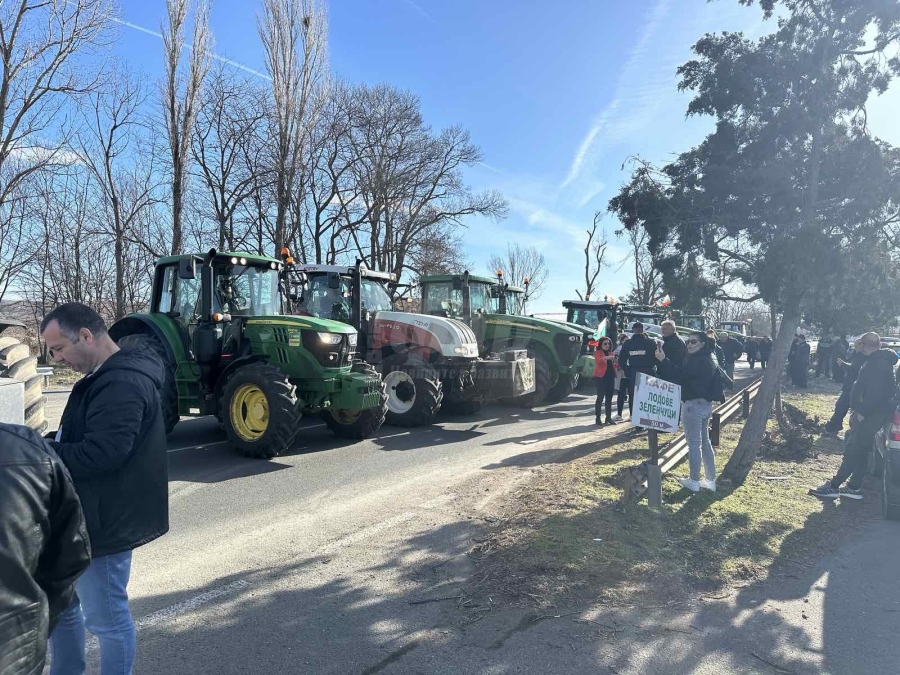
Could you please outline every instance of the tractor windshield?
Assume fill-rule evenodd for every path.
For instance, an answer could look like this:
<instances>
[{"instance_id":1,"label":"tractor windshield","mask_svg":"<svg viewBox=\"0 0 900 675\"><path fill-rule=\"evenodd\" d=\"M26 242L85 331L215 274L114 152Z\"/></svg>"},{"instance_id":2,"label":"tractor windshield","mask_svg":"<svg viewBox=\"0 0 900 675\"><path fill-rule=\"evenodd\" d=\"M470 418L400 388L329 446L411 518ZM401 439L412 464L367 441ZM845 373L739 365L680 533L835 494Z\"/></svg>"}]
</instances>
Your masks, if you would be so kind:
<instances>
[{"instance_id":1,"label":"tractor windshield","mask_svg":"<svg viewBox=\"0 0 900 675\"><path fill-rule=\"evenodd\" d=\"M423 285L422 308L423 313L427 314L454 318L461 316L463 304L463 292L461 288L453 288L453 282L432 282Z\"/></svg>"},{"instance_id":2,"label":"tractor windshield","mask_svg":"<svg viewBox=\"0 0 900 675\"><path fill-rule=\"evenodd\" d=\"M302 312L315 317L335 320L349 323L351 319L351 280L346 277L340 277L336 285L330 282L327 274L310 275L307 288L303 295Z\"/></svg>"},{"instance_id":3,"label":"tractor windshield","mask_svg":"<svg viewBox=\"0 0 900 675\"><path fill-rule=\"evenodd\" d=\"M389 294L381 283L375 280L363 278L361 281L361 290L360 307L362 312L390 311L394 308Z\"/></svg>"},{"instance_id":4,"label":"tractor windshield","mask_svg":"<svg viewBox=\"0 0 900 675\"><path fill-rule=\"evenodd\" d=\"M525 311L525 295L520 291L515 291L509 290L506 292L507 312L508 314L520 316L524 315Z\"/></svg>"},{"instance_id":5,"label":"tractor windshield","mask_svg":"<svg viewBox=\"0 0 900 675\"><path fill-rule=\"evenodd\" d=\"M216 290L214 298L214 310L234 315L245 316L273 316L281 313L281 302L278 271L267 267L230 265L217 268Z\"/></svg>"},{"instance_id":6,"label":"tractor windshield","mask_svg":"<svg viewBox=\"0 0 900 675\"><path fill-rule=\"evenodd\" d=\"M570 316L568 320L573 323L595 330L599 327L602 321L608 318L609 312L603 309L586 308L574 309L570 310Z\"/></svg>"}]
</instances>

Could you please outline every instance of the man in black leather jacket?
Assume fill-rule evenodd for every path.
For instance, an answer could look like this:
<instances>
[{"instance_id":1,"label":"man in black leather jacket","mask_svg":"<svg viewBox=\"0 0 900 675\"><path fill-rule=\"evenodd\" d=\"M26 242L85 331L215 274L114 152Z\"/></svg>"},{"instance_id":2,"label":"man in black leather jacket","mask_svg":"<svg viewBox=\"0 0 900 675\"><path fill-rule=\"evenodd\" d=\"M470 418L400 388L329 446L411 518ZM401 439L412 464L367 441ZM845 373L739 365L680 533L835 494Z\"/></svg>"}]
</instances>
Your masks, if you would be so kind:
<instances>
[{"instance_id":1,"label":"man in black leather jacket","mask_svg":"<svg viewBox=\"0 0 900 675\"><path fill-rule=\"evenodd\" d=\"M126 595L133 549L151 541L168 531L167 445L159 392L164 376L164 365L150 349L120 350L109 336L101 317L91 308L71 302L46 315L40 330L53 359L85 374L71 392L56 437L51 444L71 474L83 506L94 559L76 585L78 600L65 611L51 637L51 675L82 675L85 667L85 627L99 638L101 669L104 675L131 675L135 649L135 630Z\"/></svg>"},{"instance_id":2,"label":"man in black leather jacket","mask_svg":"<svg viewBox=\"0 0 900 675\"><path fill-rule=\"evenodd\" d=\"M60 615L72 603L76 579L90 564L90 547L81 507L71 478L59 458L34 431L26 427L0 424L0 672L4 675L36 675L42 672L47 650L47 640Z\"/></svg>"}]
</instances>

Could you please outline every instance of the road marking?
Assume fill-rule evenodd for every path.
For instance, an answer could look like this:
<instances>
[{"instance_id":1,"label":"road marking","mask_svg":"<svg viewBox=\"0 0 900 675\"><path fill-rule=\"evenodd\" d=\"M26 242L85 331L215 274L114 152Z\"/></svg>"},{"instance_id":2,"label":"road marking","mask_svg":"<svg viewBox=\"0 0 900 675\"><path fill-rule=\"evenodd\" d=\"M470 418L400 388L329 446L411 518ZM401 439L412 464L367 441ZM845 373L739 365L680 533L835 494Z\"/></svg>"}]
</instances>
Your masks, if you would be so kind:
<instances>
[{"instance_id":1,"label":"road marking","mask_svg":"<svg viewBox=\"0 0 900 675\"><path fill-rule=\"evenodd\" d=\"M195 609L233 591L249 587L249 582L245 580L238 580L229 584L209 590L182 602L169 606L145 616L134 622L136 631L170 620L180 615ZM86 643L86 649L95 650L99 648L99 640L94 636L90 636Z\"/></svg>"}]
</instances>

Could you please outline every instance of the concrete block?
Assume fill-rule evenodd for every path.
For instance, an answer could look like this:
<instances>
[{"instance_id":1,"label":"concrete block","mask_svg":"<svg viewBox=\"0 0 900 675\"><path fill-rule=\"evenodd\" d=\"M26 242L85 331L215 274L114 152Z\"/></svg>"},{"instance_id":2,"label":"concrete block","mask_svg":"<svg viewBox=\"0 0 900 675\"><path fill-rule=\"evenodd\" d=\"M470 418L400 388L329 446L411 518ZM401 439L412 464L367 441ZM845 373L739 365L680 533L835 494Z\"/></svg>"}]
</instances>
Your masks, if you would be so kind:
<instances>
[{"instance_id":1,"label":"concrete block","mask_svg":"<svg viewBox=\"0 0 900 675\"><path fill-rule=\"evenodd\" d=\"M0 422L11 424L24 424L24 383L14 379L0 378Z\"/></svg>"}]
</instances>

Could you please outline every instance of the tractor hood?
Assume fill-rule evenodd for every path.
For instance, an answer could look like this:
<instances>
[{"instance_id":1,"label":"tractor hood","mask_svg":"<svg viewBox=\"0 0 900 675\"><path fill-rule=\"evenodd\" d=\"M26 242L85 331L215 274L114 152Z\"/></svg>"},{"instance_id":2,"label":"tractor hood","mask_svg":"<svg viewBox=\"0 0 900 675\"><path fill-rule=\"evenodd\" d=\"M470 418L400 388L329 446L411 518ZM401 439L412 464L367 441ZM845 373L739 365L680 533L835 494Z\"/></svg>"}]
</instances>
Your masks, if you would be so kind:
<instances>
[{"instance_id":1,"label":"tractor hood","mask_svg":"<svg viewBox=\"0 0 900 675\"><path fill-rule=\"evenodd\" d=\"M545 333L564 334L583 336L586 329L580 326L574 327L568 324L551 320L503 314L486 314L484 317L485 324L532 330Z\"/></svg>"},{"instance_id":2,"label":"tractor hood","mask_svg":"<svg viewBox=\"0 0 900 675\"><path fill-rule=\"evenodd\" d=\"M247 320L246 325L261 327L269 325L341 334L357 334L356 328L344 323L327 319L305 316L280 315L271 317L255 317Z\"/></svg>"},{"instance_id":3,"label":"tractor hood","mask_svg":"<svg viewBox=\"0 0 900 675\"><path fill-rule=\"evenodd\" d=\"M374 325L374 338L373 347L377 348L394 345L407 345L411 347L424 348L437 352L446 357L465 358L477 358L479 354L477 340L473 331L463 322L454 319L411 313L388 311L380 311L375 314Z\"/></svg>"}]
</instances>

